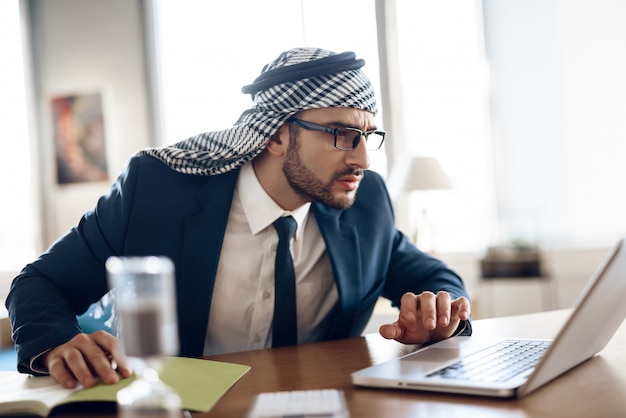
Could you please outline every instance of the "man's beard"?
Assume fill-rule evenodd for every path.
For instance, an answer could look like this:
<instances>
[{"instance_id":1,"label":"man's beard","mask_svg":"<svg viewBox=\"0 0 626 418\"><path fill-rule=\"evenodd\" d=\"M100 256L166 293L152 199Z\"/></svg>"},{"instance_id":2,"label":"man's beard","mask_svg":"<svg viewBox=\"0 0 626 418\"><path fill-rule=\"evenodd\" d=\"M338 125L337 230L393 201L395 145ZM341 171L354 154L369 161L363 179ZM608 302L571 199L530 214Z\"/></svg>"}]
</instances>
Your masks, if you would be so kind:
<instances>
[{"instance_id":1,"label":"man's beard","mask_svg":"<svg viewBox=\"0 0 626 418\"><path fill-rule=\"evenodd\" d=\"M351 195L345 195L337 197L332 193L332 189L337 179L349 175L354 175L362 177L364 171L360 169L347 169L341 172L334 174L330 181L326 184L313 173L304 163L298 154L299 146L298 139L290 135L290 142L283 167L283 171L290 186L296 193L308 201L314 202L316 201L337 209L347 209L353 204L356 197L356 191Z\"/></svg>"}]
</instances>

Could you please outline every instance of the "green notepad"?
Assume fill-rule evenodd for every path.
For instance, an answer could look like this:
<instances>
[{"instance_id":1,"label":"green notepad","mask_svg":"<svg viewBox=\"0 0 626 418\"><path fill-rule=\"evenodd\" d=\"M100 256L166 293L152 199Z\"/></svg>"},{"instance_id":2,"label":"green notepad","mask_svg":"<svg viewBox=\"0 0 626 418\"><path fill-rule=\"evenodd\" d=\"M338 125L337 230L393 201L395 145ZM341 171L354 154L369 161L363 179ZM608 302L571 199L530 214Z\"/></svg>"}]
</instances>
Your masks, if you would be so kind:
<instances>
[{"instance_id":1,"label":"green notepad","mask_svg":"<svg viewBox=\"0 0 626 418\"><path fill-rule=\"evenodd\" d=\"M45 418L54 407L64 404L83 402L115 402L117 392L134 381L134 376L120 381L113 385L100 384L92 388L84 389L64 389L50 377L35 377L13 372L0 372L0 415L19 414L34 414ZM236 383L250 368L249 366L215 361L176 357L169 357L164 360L160 376L163 382L173 388L181 398L183 408L194 411L205 412L209 411L226 391Z\"/></svg>"}]
</instances>

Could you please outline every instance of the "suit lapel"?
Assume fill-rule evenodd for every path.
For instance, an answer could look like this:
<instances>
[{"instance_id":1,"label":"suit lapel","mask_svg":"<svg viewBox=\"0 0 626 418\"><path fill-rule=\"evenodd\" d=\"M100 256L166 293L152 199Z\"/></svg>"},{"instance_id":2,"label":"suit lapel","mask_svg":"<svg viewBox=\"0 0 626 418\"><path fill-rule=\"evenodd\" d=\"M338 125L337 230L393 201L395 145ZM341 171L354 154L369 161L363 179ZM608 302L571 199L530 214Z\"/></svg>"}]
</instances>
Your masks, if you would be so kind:
<instances>
[{"instance_id":1,"label":"suit lapel","mask_svg":"<svg viewBox=\"0 0 626 418\"><path fill-rule=\"evenodd\" d=\"M358 304L362 294L360 251L357 230L356 226L341 219L343 211L327 207L316 202L313 206L315 216L326 245L334 273L339 295L339 300L329 338L334 339L348 336L352 330L359 308Z\"/></svg>"},{"instance_id":2,"label":"suit lapel","mask_svg":"<svg viewBox=\"0 0 626 418\"><path fill-rule=\"evenodd\" d=\"M180 327L181 354L187 356L201 356L203 352L204 342L208 324L208 318L218 264L223 240L239 170L233 170L225 174L208 177L206 187L196 196L200 207L199 213L185 219L185 230L183 254L182 270L179 276L183 281L179 283L178 294L179 312L181 316L179 322L185 325Z\"/></svg>"}]
</instances>

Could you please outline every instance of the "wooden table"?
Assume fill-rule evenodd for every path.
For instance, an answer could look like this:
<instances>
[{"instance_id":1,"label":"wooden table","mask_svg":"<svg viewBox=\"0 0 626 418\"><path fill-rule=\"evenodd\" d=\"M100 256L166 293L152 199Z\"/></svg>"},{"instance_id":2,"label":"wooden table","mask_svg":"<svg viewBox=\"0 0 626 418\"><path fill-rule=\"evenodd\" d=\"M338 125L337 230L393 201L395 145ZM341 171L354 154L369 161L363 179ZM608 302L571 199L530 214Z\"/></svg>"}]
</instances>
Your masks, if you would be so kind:
<instances>
[{"instance_id":1,"label":"wooden table","mask_svg":"<svg viewBox=\"0 0 626 418\"><path fill-rule=\"evenodd\" d=\"M453 395L442 395L399 390L362 388L351 385L349 373L406 353L415 348L388 341L375 334L357 338L289 347L211 356L208 359L251 365L251 369L216 405L208 414L193 413L193 417L244 417L257 394L271 391L333 388L342 389L352 418L380 417L513 417L517 418L540 417L626 417L626 322L607 346L600 354L525 398L509 400ZM474 332L508 336L552 338L570 311L564 310L517 316L474 321Z\"/></svg>"}]
</instances>

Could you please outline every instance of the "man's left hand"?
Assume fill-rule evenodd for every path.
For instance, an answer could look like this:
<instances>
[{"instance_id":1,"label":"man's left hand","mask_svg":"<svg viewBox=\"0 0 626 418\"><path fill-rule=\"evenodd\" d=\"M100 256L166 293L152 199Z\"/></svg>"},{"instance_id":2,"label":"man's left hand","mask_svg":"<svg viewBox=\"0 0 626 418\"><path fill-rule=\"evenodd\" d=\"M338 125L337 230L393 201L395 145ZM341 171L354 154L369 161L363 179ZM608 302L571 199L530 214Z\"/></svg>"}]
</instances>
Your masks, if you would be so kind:
<instances>
[{"instance_id":1,"label":"man's left hand","mask_svg":"<svg viewBox=\"0 0 626 418\"><path fill-rule=\"evenodd\" d=\"M420 344L428 341L441 340L451 337L457 329L460 322L469 319L471 310L468 298L462 297L452 300L448 292L441 291L436 294L429 292L424 292L418 295L409 292L404 294L401 300L400 312L398 320L392 324L382 325L379 330L380 334L387 339L392 339L405 344Z\"/></svg>"}]
</instances>

